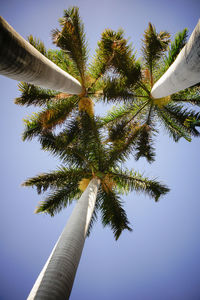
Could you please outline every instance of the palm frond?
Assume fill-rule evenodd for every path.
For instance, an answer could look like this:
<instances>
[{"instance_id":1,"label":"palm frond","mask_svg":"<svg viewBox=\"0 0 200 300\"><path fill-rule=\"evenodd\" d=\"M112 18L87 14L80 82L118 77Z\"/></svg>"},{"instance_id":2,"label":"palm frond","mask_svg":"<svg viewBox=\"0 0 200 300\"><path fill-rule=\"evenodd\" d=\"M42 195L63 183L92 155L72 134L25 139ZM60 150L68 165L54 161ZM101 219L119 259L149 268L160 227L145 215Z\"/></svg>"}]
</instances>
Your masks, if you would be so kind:
<instances>
[{"instance_id":1,"label":"palm frond","mask_svg":"<svg viewBox=\"0 0 200 300\"><path fill-rule=\"evenodd\" d=\"M98 43L98 49L96 50L96 54L92 63L90 67L90 74L96 81L104 75L106 71L111 70L120 74L126 77L126 81L128 85L133 85L139 80L141 75L140 72L140 66L139 62L136 62L135 57L132 53L131 45L127 44L127 39L125 39L123 30L119 29L118 31L114 31L110 29L105 29L101 36L101 40Z\"/></svg>"},{"instance_id":2,"label":"palm frond","mask_svg":"<svg viewBox=\"0 0 200 300\"><path fill-rule=\"evenodd\" d=\"M62 69L68 72L73 76L77 77L79 74L73 62L68 55L61 50L48 49L48 51L41 40L33 37L32 35L29 35L28 38L29 43L34 47L42 54L57 65Z\"/></svg>"},{"instance_id":3,"label":"palm frond","mask_svg":"<svg viewBox=\"0 0 200 300\"><path fill-rule=\"evenodd\" d=\"M132 231L132 229L130 228L128 219L126 213L122 207L122 203L120 198L116 193L112 191L106 192L101 188L100 189L97 197L101 204L100 208L102 216L102 222L105 227L106 225L110 226L114 234L116 240L118 239L121 234L123 230L128 229L126 230Z\"/></svg>"},{"instance_id":4,"label":"palm frond","mask_svg":"<svg viewBox=\"0 0 200 300\"><path fill-rule=\"evenodd\" d=\"M141 121L141 115L143 115L146 110L145 109L145 108L148 104L151 101L147 100L147 102L145 97L143 102L143 100L138 100L136 97L135 101L130 104L122 105L124 106L115 107L115 106L109 111L105 117L101 118L100 124L105 125L109 125L110 123L113 125L117 125L117 124L121 119L121 122L124 122L124 124L129 123L132 121L137 122ZM144 109L144 113L143 111Z\"/></svg>"},{"instance_id":5,"label":"palm frond","mask_svg":"<svg viewBox=\"0 0 200 300\"><path fill-rule=\"evenodd\" d=\"M78 138L77 147L82 150L90 163L94 167L99 170L103 169L106 164L107 152L102 142L103 141L103 137L101 131L99 127L99 120L100 119L91 117L87 114L82 113L79 121L80 123L81 131Z\"/></svg>"},{"instance_id":6,"label":"palm frond","mask_svg":"<svg viewBox=\"0 0 200 300\"><path fill-rule=\"evenodd\" d=\"M125 102L125 103L129 102L133 100L133 93L128 89L127 88L126 82L124 77L119 77L117 78L105 78L103 82L103 95L102 99L103 101L108 103L113 102L113 103L120 102Z\"/></svg>"},{"instance_id":7,"label":"palm frond","mask_svg":"<svg viewBox=\"0 0 200 300\"><path fill-rule=\"evenodd\" d=\"M55 171L54 171L47 173L43 173L31 178L27 179L22 185L22 186L31 187L36 187L37 189L38 194L40 194L44 192L48 189L53 189L67 185L72 181L76 182L76 183L80 181L86 174L85 170L80 169L76 168L70 168L70 169L63 166L61 166Z\"/></svg>"},{"instance_id":8,"label":"palm frond","mask_svg":"<svg viewBox=\"0 0 200 300\"><path fill-rule=\"evenodd\" d=\"M79 15L79 9L76 7L72 7L67 10L64 10L64 14L63 18L60 18L60 22L61 30L53 30L52 33L53 42L59 47L67 53L76 65L82 80L82 84L84 85L84 77L86 69L86 65L88 54L86 38L85 37L84 26L81 19Z\"/></svg>"},{"instance_id":9,"label":"palm frond","mask_svg":"<svg viewBox=\"0 0 200 300\"><path fill-rule=\"evenodd\" d=\"M169 188L165 185L161 183L154 179L149 179L145 177L139 173L133 170L124 169L126 170L124 170L120 168L116 168L112 171L110 171L120 191L128 192L133 191L146 193L149 196L155 199L157 202L159 198L169 192Z\"/></svg>"},{"instance_id":10,"label":"palm frond","mask_svg":"<svg viewBox=\"0 0 200 300\"><path fill-rule=\"evenodd\" d=\"M168 32L164 31L157 33L155 27L150 23L149 22L148 28L145 30L144 35L142 50L144 56L145 64L149 70L150 72L150 78L152 75L153 70L156 65L156 64L160 59L166 50L170 41L170 35ZM153 84L153 82L150 83ZM152 77L151 80L152 82Z\"/></svg>"},{"instance_id":11,"label":"palm frond","mask_svg":"<svg viewBox=\"0 0 200 300\"><path fill-rule=\"evenodd\" d=\"M184 105L179 105L174 103L170 103L161 110L157 109L157 114L159 114L160 118L163 122L164 125L166 129L170 131L176 142L180 137L184 137L186 140L191 141L191 135L196 136L198 135L198 131L196 131L195 126L191 126L195 124L194 122L190 123L190 122L187 123L188 120L193 120L198 122L200 119L200 114L192 110L187 109L182 106Z\"/></svg>"},{"instance_id":12,"label":"palm frond","mask_svg":"<svg viewBox=\"0 0 200 300\"><path fill-rule=\"evenodd\" d=\"M105 30L104 30L101 36L101 40L98 43L98 48L96 49L96 53L91 64L90 65L90 74L96 81L104 75L106 71L110 69L112 65L112 61L114 57L114 55L113 44L116 43L120 42L123 38L123 32L122 30L118 30L117 32L112 31L114 30L107 29Z\"/></svg>"},{"instance_id":13,"label":"palm frond","mask_svg":"<svg viewBox=\"0 0 200 300\"><path fill-rule=\"evenodd\" d=\"M71 75L77 79L79 79L79 73L75 64L73 61L67 53L61 50L57 50L49 49L48 52L48 58L58 66L62 69L67 72Z\"/></svg>"},{"instance_id":14,"label":"palm frond","mask_svg":"<svg viewBox=\"0 0 200 300\"><path fill-rule=\"evenodd\" d=\"M137 142L135 149L135 155L134 155L136 160L139 160L139 158L144 157L146 158L149 163L153 162L155 159L155 149L153 146L153 140L152 136L155 135L155 130L151 125L145 124L142 127L142 129L138 137Z\"/></svg>"},{"instance_id":15,"label":"palm frond","mask_svg":"<svg viewBox=\"0 0 200 300\"><path fill-rule=\"evenodd\" d=\"M123 120L118 122L117 124L113 124L113 125L109 127L108 136L109 141L114 142L119 140L124 139L129 135L132 130L134 130L134 127L137 126L137 123L133 124L135 123L130 124L130 122L127 126L127 120L123 119Z\"/></svg>"},{"instance_id":16,"label":"palm frond","mask_svg":"<svg viewBox=\"0 0 200 300\"><path fill-rule=\"evenodd\" d=\"M22 135L22 140L24 141L31 140L39 135L43 132L43 128L41 123L40 121L39 114L37 113L35 113L23 120L24 122L25 127L23 132Z\"/></svg>"},{"instance_id":17,"label":"palm frond","mask_svg":"<svg viewBox=\"0 0 200 300\"><path fill-rule=\"evenodd\" d=\"M43 132L39 135L39 140L44 150L49 152L60 159L65 163L70 166L85 166L83 167L90 166L91 162L90 157L88 160L87 157L88 151L88 147L85 148L81 137L82 135L82 130L80 122L80 119L75 117L70 121L68 121L63 130L58 134L53 133L49 131ZM87 136L83 138L86 139Z\"/></svg>"},{"instance_id":18,"label":"palm frond","mask_svg":"<svg viewBox=\"0 0 200 300\"><path fill-rule=\"evenodd\" d=\"M132 105L125 105L121 106L113 106L111 110L107 112L107 114L106 116L101 118L100 121L100 126L104 126L109 124L110 123L114 124L118 122L118 120L119 120L123 118L127 118L131 113Z\"/></svg>"},{"instance_id":19,"label":"palm frond","mask_svg":"<svg viewBox=\"0 0 200 300\"><path fill-rule=\"evenodd\" d=\"M78 184L74 182L70 182L67 186L59 188L54 191L47 196L45 200L41 202L35 212L38 213L47 213L53 216L57 213L58 213L64 208L68 205L72 203L72 201L80 196L80 192L78 188Z\"/></svg>"},{"instance_id":20,"label":"palm frond","mask_svg":"<svg viewBox=\"0 0 200 300\"><path fill-rule=\"evenodd\" d=\"M186 90L188 91L181 92L171 95L172 101L183 104L188 103L193 105L200 106L200 91L196 89L192 89L192 91L188 89Z\"/></svg>"},{"instance_id":21,"label":"palm frond","mask_svg":"<svg viewBox=\"0 0 200 300\"><path fill-rule=\"evenodd\" d=\"M118 162L124 162L134 150L137 143L137 140L139 135L142 130L143 126L138 126L136 125L134 129L135 130L132 130L128 137L123 140L119 140L116 144L115 142L113 146L108 153L108 157L109 155L108 162L107 162L109 166L113 166Z\"/></svg>"},{"instance_id":22,"label":"palm frond","mask_svg":"<svg viewBox=\"0 0 200 300\"><path fill-rule=\"evenodd\" d=\"M43 106L51 100L54 99L58 92L52 91L53 90L44 89L34 86L34 85L23 82L21 82L18 84L19 90L21 93L21 97L16 98L15 100L15 104L28 106L32 105L39 106Z\"/></svg>"},{"instance_id":23,"label":"palm frond","mask_svg":"<svg viewBox=\"0 0 200 300\"><path fill-rule=\"evenodd\" d=\"M24 119L25 128L22 137L23 140L29 140L42 134L45 134L53 129L57 126L63 124L66 120L66 119L75 107L78 102L78 97L76 96L70 96L72 97L62 98L55 101L51 101L46 107L46 108L37 113L35 113L31 116Z\"/></svg>"},{"instance_id":24,"label":"palm frond","mask_svg":"<svg viewBox=\"0 0 200 300\"><path fill-rule=\"evenodd\" d=\"M142 127L141 128L137 141L135 149L135 159L137 160L141 157L145 157L149 163L153 162L155 159L155 149L153 146L153 137L157 131L156 132L155 125L153 119L154 115L153 111L153 107L151 104L150 106L146 113L145 121Z\"/></svg>"},{"instance_id":25,"label":"palm frond","mask_svg":"<svg viewBox=\"0 0 200 300\"><path fill-rule=\"evenodd\" d=\"M79 100L78 96L74 95L69 97L68 94L65 99L65 94L63 94L60 99L58 99L55 101L49 102L46 109L42 111L39 115L40 121L44 129L52 129L59 125L63 124L69 116L76 106Z\"/></svg>"},{"instance_id":26,"label":"palm frond","mask_svg":"<svg viewBox=\"0 0 200 300\"><path fill-rule=\"evenodd\" d=\"M90 163L87 158L87 157L84 152L84 148L81 148L76 142L76 141L73 141L75 139L77 135L75 134L77 133L76 128L74 128L75 132L67 134L66 133L62 134L57 137L54 135L50 133L45 134L40 136L41 143L44 150L51 152L52 155L59 158L62 162L70 167L84 167L82 168L90 167ZM71 141L73 142L71 145Z\"/></svg>"},{"instance_id":27,"label":"palm frond","mask_svg":"<svg viewBox=\"0 0 200 300\"><path fill-rule=\"evenodd\" d=\"M175 142L178 142L181 137L184 137L186 140L191 141L191 139L190 135L188 135L187 131L186 133L182 126L180 126L173 120L169 114L162 109L163 110L157 110L157 113L159 117L159 119L164 128L169 135L171 137L172 137Z\"/></svg>"},{"instance_id":28,"label":"palm frond","mask_svg":"<svg viewBox=\"0 0 200 300\"><path fill-rule=\"evenodd\" d=\"M57 151L60 153L61 149L65 149L68 146L79 136L80 132L80 128L79 123L76 119L72 119L69 123L68 121L66 125L64 128L59 134L55 134L50 131L42 132L42 134L40 134L38 138L43 150L48 151L49 151L54 155L56 155Z\"/></svg>"}]
</instances>

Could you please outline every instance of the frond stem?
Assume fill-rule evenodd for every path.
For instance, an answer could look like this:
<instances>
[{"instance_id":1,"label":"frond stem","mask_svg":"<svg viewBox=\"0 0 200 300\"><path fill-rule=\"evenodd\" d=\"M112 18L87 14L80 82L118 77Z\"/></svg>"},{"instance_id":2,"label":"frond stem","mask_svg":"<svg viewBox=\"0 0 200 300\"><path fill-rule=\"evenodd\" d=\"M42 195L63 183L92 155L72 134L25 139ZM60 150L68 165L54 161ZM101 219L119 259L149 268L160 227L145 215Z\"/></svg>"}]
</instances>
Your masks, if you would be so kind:
<instances>
[{"instance_id":1,"label":"frond stem","mask_svg":"<svg viewBox=\"0 0 200 300\"><path fill-rule=\"evenodd\" d=\"M132 116L130 120L126 122L124 126L123 125L122 129L130 123L143 109L145 106L146 108L146 106L149 102L150 101L146 101L144 105Z\"/></svg>"},{"instance_id":2,"label":"frond stem","mask_svg":"<svg viewBox=\"0 0 200 300\"><path fill-rule=\"evenodd\" d=\"M73 149L73 150L76 154L77 155L84 161L88 164L91 169L92 173L94 170L96 173L97 170L90 162L85 156L80 154L81 153L75 152L77 151ZM72 149L71 146L70 148Z\"/></svg>"},{"instance_id":3,"label":"frond stem","mask_svg":"<svg viewBox=\"0 0 200 300\"><path fill-rule=\"evenodd\" d=\"M138 84L141 88L147 92L148 96L150 95L150 91L148 89L145 84L140 81L139 83L138 81Z\"/></svg>"}]
</instances>

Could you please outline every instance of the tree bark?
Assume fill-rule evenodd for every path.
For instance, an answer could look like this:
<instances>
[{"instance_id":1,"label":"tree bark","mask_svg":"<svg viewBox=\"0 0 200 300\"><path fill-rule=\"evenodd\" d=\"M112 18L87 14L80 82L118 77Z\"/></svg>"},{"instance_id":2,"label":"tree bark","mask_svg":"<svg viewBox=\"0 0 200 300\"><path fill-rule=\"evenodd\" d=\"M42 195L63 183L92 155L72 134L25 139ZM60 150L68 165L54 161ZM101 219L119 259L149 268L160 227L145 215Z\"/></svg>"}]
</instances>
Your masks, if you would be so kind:
<instances>
[{"instance_id":1,"label":"tree bark","mask_svg":"<svg viewBox=\"0 0 200 300\"><path fill-rule=\"evenodd\" d=\"M189 40L179 54L174 62L159 80L155 84L152 89L151 94L153 98L161 98L170 95L174 93L192 86L200 82L200 20L199 20Z\"/></svg>"},{"instance_id":2,"label":"tree bark","mask_svg":"<svg viewBox=\"0 0 200 300\"><path fill-rule=\"evenodd\" d=\"M98 188L100 183L99 179L94 178L90 182L88 186L77 203L68 221L66 226L54 248L51 254L34 285L27 299L30 300L34 299L41 300L64 300L69 299L75 276L83 248L88 229L94 209Z\"/></svg>"},{"instance_id":3,"label":"tree bark","mask_svg":"<svg viewBox=\"0 0 200 300\"><path fill-rule=\"evenodd\" d=\"M33 84L45 88L56 90L62 92L73 94L80 94L82 90L81 85L76 79L66 72L61 69L51 61L43 55L22 37L0 16L0 74L19 81L24 81L28 83Z\"/></svg>"}]
</instances>

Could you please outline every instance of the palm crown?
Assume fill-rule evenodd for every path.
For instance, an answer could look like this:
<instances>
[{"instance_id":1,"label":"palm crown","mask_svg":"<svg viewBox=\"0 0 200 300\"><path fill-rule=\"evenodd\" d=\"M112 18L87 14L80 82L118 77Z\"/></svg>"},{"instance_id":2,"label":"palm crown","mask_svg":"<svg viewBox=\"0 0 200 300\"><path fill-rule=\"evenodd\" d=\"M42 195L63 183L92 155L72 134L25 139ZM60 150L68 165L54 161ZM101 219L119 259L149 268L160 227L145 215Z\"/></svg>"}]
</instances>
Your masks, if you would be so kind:
<instances>
[{"instance_id":1,"label":"palm crown","mask_svg":"<svg viewBox=\"0 0 200 300\"><path fill-rule=\"evenodd\" d=\"M123 62L129 67L118 65L117 67L113 65L114 72L112 78L108 78L101 81L103 91L102 96L103 100L107 102L117 103L124 102L124 105L113 109L102 120L102 125L106 125L110 132L109 141L114 143L118 142L121 138L128 135L136 129L140 128L140 133L134 147L135 158L146 157L149 162L154 161L155 153L153 145L154 137L158 132L160 123L172 138L176 141L183 137L190 142L192 136L199 136L196 126L200 126L200 115L197 111L196 107L200 106L200 94L198 85L164 98L156 99L152 97L150 92L154 82L164 73L173 62L180 51L186 42L187 34L186 29L176 35L174 40L169 47L170 39L170 35L166 32L157 33L155 27L150 23L144 34L142 49L143 59L141 63L131 60L131 47L124 38L123 53L124 57ZM102 35L99 49L107 46L109 41L105 41L104 35L108 32L106 30ZM139 71L134 74L129 71L130 69ZM191 109L189 105L195 106L195 109ZM118 35L112 30L112 35ZM168 54L165 53L168 48Z\"/></svg>"},{"instance_id":2,"label":"palm crown","mask_svg":"<svg viewBox=\"0 0 200 300\"><path fill-rule=\"evenodd\" d=\"M58 170L36 176L25 181L23 186L36 186L38 193L45 192L48 188L51 192L42 203L41 203L35 212L46 212L53 216L57 212L71 203L73 199L78 199L81 193L87 186L92 178L97 178L101 181L94 212L90 226L90 228L97 216L97 211L101 211L102 223L111 227L114 233L116 240L124 229L131 230L126 213L123 208L120 194L126 193L133 190L146 193L157 201L161 195L166 194L169 190L166 186L155 180L150 180L133 170L122 169L121 165L125 161L131 150L133 137L122 144L121 147L109 146L105 142L107 138L104 133L99 128L95 118L91 119L87 113L83 113L83 117L75 120L81 129L78 136L74 142L70 144L67 143L73 127L74 120L70 122L63 132L57 135L50 132L39 137L43 148L58 156L62 161L63 165L58 168Z\"/></svg>"},{"instance_id":3,"label":"palm crown","mask_svg":"<svg viewBox=\"0 0 200 300\"><path fill-rule=\"evenodd\" d=\"M140 68L139 64L135 64L135 58L128 49L126 45L126 41L123 37L123 32L119 31L116 35L109 30L105 31L103 47L99 47L97 54L91 63L88 65L88 52L83 23L79 16L78 8L74 7L64 11L64 17L60 19L61 30L55 29L52 33L53 41L61 50L57 51L53 50L46 50L43 43L39 40L34 39L31 35L28 41L42 53L63 69L80 81L82 86L82 93L79 95L70 95L63 93L58 93L54 91L42 89L26 83L20 83L21 96L14 101L19 105L33 105L42 107L42 110L25 120L26 127L24 139L31 138L41 133L55 129L57 125L63 124L67 119L73 115L83 111L87 112L90 116L94 116L93 101L101 99L104 92L101 83L102 79L107 77L114 67L124 74L128 72L130 76L134 78L140 75ZM129 51L129 55L125 62L123 62L124 52Z\"/></svg>"}]
</instances>

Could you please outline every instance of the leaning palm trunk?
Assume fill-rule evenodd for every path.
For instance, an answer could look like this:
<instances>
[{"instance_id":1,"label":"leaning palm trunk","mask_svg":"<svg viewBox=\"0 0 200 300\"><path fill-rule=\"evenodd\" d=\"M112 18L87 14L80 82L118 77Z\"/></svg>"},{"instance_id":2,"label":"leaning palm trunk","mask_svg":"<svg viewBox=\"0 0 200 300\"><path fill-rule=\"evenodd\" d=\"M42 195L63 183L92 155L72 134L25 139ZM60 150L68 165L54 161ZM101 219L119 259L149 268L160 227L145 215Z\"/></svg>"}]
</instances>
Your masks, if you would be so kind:
<instances>
[{"instance_id":1,"label":"leaning palm trunk","mask_svg":"<svg viewBox=\"0 0 200 300\"><path fill-rule=\"evenodd\" d=\"M185 46L181 51L174 62L169 68L166 72L156 83L153 87L151 93L152 97L159 98L167 96L184 89L194 85L200 82L200 20L199 20L189 40Z\"/></svg>"},{"instance_id":2,"label":"leaning palm trunk","mask_svg":"<svg viewBox=\"0 0 200 300\"><path fill-rule=\"evenodd\" d=\"M78 81L66 72L61 69L56 65L44 56L15 31L1 16L0 18L0 74L19 81L23 81L45 88L56 90L62 92L73 94L80 94L82 90L81 85Z\"/></svg>"},{"instance_id":3,"label":"leaning palm trunk","mask_svg":"<svg viewBox=\"0 0 200 300\"><path fill-rule=\"evenodd\" d=\"M49 300L65 300L69 298L71 291L74 279L81 255L90 222L93 212L96 200L97 193L99 185L99 180L95 178L90 181L88 186L77 203L69 219L65 228L53 250L48 260L40 274L28 297L28 300L34 299Z\"/></svg>"}]
</instances>

